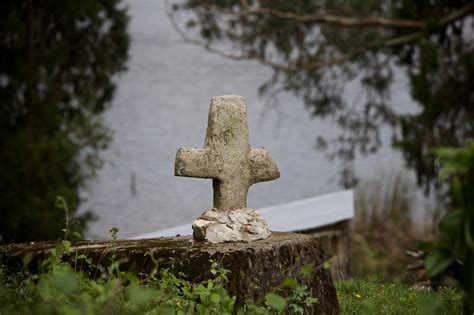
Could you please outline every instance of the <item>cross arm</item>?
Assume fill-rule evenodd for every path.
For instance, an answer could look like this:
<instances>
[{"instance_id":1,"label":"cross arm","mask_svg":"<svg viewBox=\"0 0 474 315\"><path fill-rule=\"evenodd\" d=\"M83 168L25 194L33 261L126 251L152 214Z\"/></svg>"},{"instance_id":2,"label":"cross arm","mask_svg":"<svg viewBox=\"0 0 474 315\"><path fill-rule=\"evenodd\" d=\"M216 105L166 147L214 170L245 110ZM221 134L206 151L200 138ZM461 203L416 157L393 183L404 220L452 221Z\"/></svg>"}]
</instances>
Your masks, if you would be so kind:
<instances>
[{"instance_id":1,"label":"cross arm","mask_svg":"<svg viewBox=\"0 0 474 315\"><path fill-rule=\"evenodd\" d=\"M280 173L275 162L271 157L269 153L266 149L262 148L256 149L250 149L250 166L252 182L254 183L276 179L280 177Z\"/></svg>"},{"instance_id":2,"label":"cross arm","mask_svg":"<svg viewBox=\"0 0 474 315\"><path fill-rule=\"evenodd\" d=\"M210 158L208 149L181 148L177 150L175 162L175 176L195 177L204 178L217 178L217 173L212 166Z\"/></svg>"}]
</instances>

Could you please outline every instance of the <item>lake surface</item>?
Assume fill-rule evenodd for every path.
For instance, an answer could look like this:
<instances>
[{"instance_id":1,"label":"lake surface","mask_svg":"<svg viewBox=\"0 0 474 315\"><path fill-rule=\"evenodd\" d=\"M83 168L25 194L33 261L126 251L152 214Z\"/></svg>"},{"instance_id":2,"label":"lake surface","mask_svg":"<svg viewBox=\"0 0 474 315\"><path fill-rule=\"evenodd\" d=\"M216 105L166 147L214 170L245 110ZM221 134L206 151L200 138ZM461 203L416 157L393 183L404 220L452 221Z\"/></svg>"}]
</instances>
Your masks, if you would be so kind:
<instances>
[{"instance_id":1,"label":"lake surface","mask_svg":"<svg viewBox=\"0 0 474 315\"><path fill-rule=\"evenodd\" d=\"M130 0L128 4L131 16L130 31L132 38L128 71L118 78L118 88L112 107L105 115L106 124L116 133L110 147L103 155L107 163L83 195L87 199L80 210L92 209L99 219L91 225L87 236L93 238L108 238L110 227L117 226L120 230L120 237L129 237L189 222L212 206L212 180L173 177L176 149L180 147L201 147L204 141L210 98L215 95L236 94L246 98L248 107L250 141L251 147L266 147L280 168L281 178L275 181L260 183L251 187L248 199L248 206L254 208L272 205L340 190L338 182L341 165L338 161L330 162L324 153L315 149L315 140L318 135L335 135L338 131L331 122L312 119L300 99L290 95L279 97L279 107L265 106L266 98L258 98L257 87L271 76L271 69L250 61L231 61L211 54L201 48L184 43L174 31L166 15L164 2L154 0ZM363 178L380 176L380 171L390 169L405 172L401 155L389 147L389 132L383 132L384 145L375 156L357 158L354 163L355 172ZM400 75L395 82L392 102L403 108L415 108L409 96L405 78ZM357 84L350 84L347 97L355 97L359 89Z\"/></svg>"}]
</instances>

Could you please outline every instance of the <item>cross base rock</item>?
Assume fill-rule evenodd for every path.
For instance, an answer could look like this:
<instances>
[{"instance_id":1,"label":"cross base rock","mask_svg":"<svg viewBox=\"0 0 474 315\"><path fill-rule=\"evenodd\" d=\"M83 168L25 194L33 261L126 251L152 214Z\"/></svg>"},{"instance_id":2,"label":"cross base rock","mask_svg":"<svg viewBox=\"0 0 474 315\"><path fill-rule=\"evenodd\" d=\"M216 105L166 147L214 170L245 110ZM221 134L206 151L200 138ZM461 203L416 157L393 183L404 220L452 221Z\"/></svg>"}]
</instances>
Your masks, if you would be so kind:
<instances>
[{"instance_id":1,"label":"cross base rock","mask_svg":"<svg viewBox=\"0 0 474 315\"><path fill-rule=\"evenodd\" d=\"M198 219L194 221L192 226L194 239L198 241L206 241L210 243L238 242L239 241L248 242L265 239L271 236L271 232L267 224L263 218L256 210L248 208L238 209L231 212L223 212L214 208L201 215Z\"/></svg>"}]
</instances>

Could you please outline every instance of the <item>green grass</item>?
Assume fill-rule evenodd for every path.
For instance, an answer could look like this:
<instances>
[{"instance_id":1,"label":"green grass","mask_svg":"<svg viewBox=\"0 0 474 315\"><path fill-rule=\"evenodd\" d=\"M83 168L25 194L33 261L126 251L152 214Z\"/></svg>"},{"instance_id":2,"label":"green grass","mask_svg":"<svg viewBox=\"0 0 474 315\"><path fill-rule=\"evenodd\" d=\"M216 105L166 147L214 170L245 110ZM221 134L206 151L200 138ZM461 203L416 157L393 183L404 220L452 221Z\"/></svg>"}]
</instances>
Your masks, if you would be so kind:
<instances>
[{"instance_id":1,"label":"green grass","mask_svg":"<svg viewBox=\"0 0 474 315\"><path fill-rule=\"evenodd\" d=\"M462 297L460 293L454 289L448 288L444 288L436 292L411 288L403 284L381 282L373 277L368 279L352 279L340 281L336 283L336 287L341 309L341 314L436 314L462 314Z\"/></svg>"}]
</instances>

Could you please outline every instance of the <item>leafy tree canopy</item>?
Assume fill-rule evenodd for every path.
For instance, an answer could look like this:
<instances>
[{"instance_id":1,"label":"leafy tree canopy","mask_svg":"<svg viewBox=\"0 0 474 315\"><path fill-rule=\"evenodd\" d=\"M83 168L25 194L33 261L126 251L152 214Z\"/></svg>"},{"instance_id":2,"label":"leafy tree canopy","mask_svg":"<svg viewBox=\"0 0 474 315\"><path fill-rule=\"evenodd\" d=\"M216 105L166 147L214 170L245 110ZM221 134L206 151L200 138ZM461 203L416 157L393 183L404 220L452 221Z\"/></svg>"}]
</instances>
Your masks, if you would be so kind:
<instances>
[{"instance_id":1,"label":"leafy tree canopy","mask_svg":"<svg viewBox=\"0 0 474 315\"><path fill-rule=\"evenodd\" d=\"M64 223L64 211L55 208L56 195L62 196L68 201L72 214L80 204L79 191L102 164L98 151L105 148L110 139L111 133L103 124L101 115L110 103L114 90L113 75L125 69L129 40L127 32L128 18L126 11L120 0L85 0L77 1L29 0L23 1L5 0L0 2L0 170L1 177L0 186L0 233L5 241L19 241L58 238ZM82 217L84 223L91 217L90 213Z\"/></svg>"},{"instance_id":2,"label":"leafy tree canopy","mask_svg":"<svg viewBox=\"0 0 474 315\"><path fill-rule=\"evenodd\" d=\"M299 0L292 1L276 0L184 0L170 5L169 14L176 29L187 42L200 45L212 52L228 58L257 60L273 69L273 76L260 87L260 92L271 97L281 91L291 92L302 98L314 116L332 118L341 127L342 133L335 139L318 138L320 146L330 146L330 156L338 156L347 161L353 159L355 154L375 152L381 146L380 133L381 127L387 124L393 128L393 144L401 150L409 166L415 169L420 183L427 189L431 186L435 177L432 158L427 154L431 148L442 146L462 146L467 139L474 137L474 1L423 0L419 1L403 0L382 1L350 0L329 1ZM420 107L415 113L406 113L399 109L400 104L391 104L389 100L396 67L401 68L409 78L411 94ZM359 97L352 99L344 97L348 81L359 80L363 88ZM343 180L347 185L354 182L346 169Z\"/></svg>"}]
</instances>

